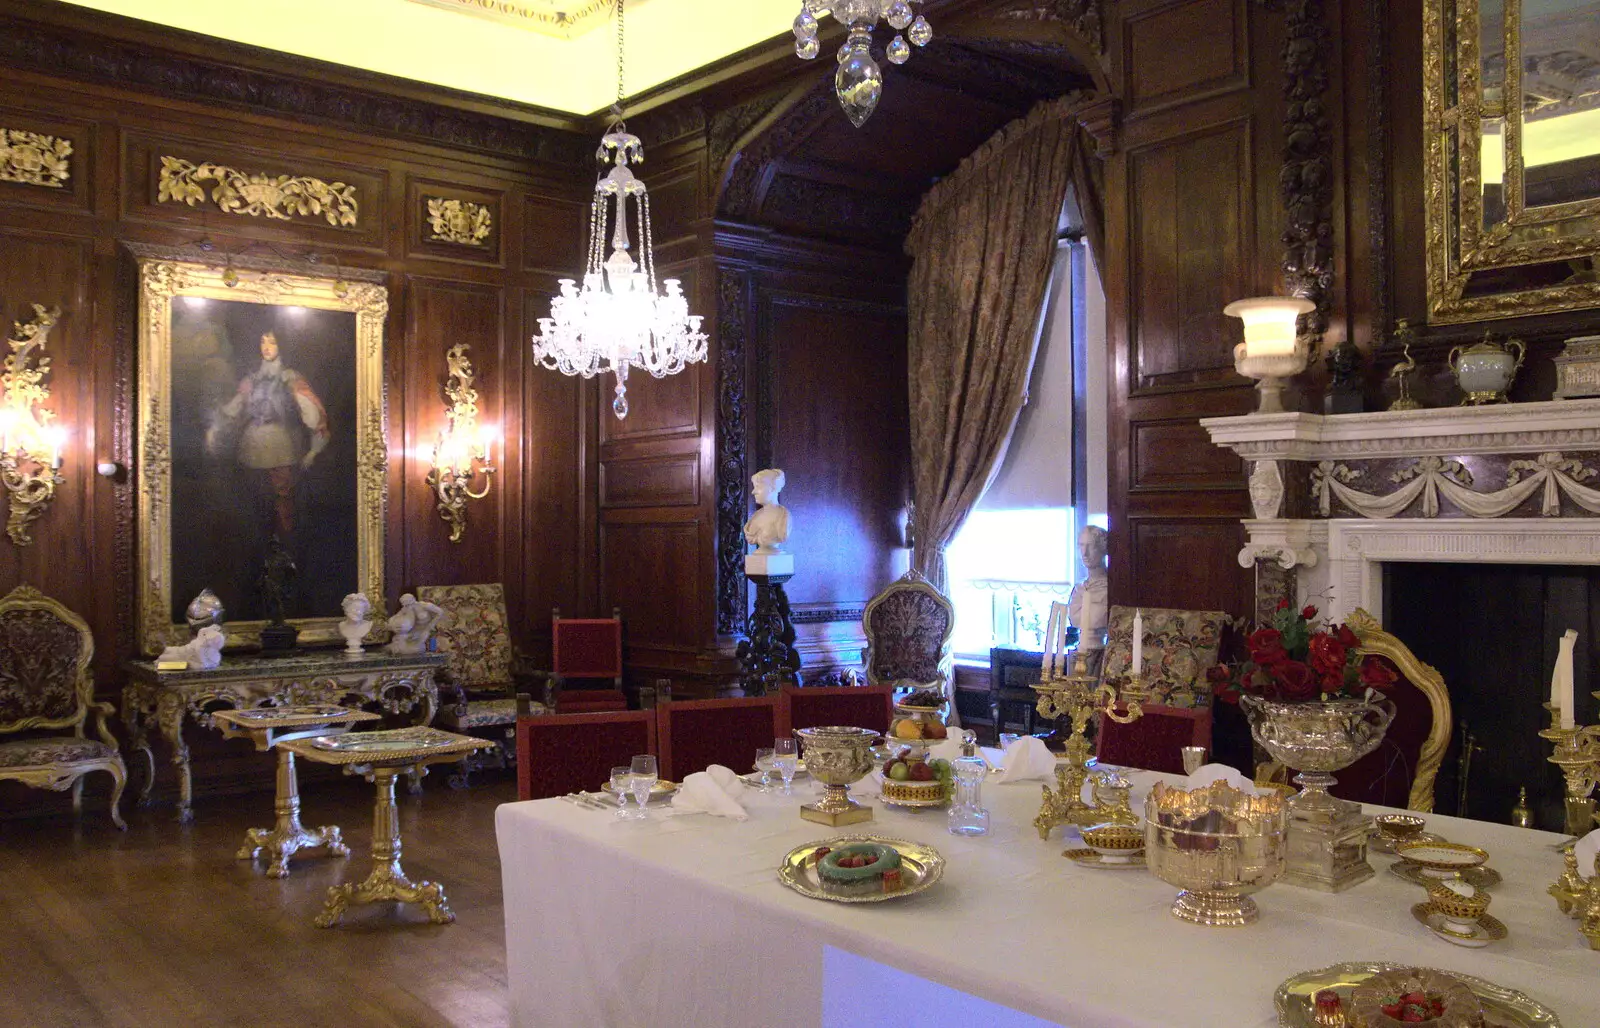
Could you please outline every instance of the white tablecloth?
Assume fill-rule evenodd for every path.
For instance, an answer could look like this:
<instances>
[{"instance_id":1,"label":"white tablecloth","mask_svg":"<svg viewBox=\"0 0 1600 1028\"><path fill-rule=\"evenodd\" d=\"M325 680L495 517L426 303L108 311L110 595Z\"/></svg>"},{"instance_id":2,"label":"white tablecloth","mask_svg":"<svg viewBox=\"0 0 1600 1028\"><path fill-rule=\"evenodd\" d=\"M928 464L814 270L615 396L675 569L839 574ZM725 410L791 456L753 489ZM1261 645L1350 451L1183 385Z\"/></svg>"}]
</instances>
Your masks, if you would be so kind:
<instances>
[{"instance_id":1,"label":"white tablecloth","mask_svg":"<svg viewBox=\"0 0 1600 1028\"><path fill-rule=\"evenodd\" d=\"M876 807L875 822L838 831L799 819L796 806L812 797L811 785L796 783L796 797L746 793L746 823L696 814L629 823L557 800L507 804L496 812L506 911L507 964L514 1023L520 1026L705 1028L974 1025L974 1016L958 1002L897 1004L897 994L838 995L853 980L851 954L1069 1028L1251 1028L1275 1025L1273 990L1291 974L1344 961L1379 960L1456 970L1522 990L1556 1010L1567 1028L1600 1027L1600 958L1544 891L1562 869L1554 834L1430 815L1429 830L1486 848L1506 881L1494 889L1490 912L1507 924L1510 938L1483 949L1463 949L1435 938L1409 914L1424 892L1386 872L1392 858L1373 854L1376 877L1338 896L1277 884L1256 895L1262 920L1244 928L1206 928L1179 921L1168 913L1176 890L1143 871L1098 871L1063 860L1063 829L1042 843L1031 823L1041 796L1038 782L984 786L992 832L976 839L950 836L943 811L904 812L881 805L866 782L853 790ZM929 843L949 859L943 881L926 893L883 904L849 905L810 900L780 885L775 870L783 854L800 843L860 830ZM824 953L833 977L824 1018ZM1139 773L1137 802L1155 776Z\"/></svg>"}]
</instances>

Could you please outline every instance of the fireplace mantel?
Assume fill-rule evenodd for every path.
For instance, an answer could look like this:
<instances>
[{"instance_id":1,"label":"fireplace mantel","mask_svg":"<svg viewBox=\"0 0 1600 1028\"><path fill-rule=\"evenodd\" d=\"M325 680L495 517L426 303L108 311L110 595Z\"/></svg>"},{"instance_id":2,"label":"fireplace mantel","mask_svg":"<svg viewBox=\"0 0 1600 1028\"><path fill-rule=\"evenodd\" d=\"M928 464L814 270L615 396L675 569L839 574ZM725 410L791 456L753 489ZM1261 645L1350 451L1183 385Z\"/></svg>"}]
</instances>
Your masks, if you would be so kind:
<instances>
[{"instance_id":1,"label":"fireplace mantel","mask_svg":"<svg viewBox=\"0 0 1600 1028\"><path fill-rule=\"evenodd\" d=\"M1216 444L1232 450L1249 462L1250 496L1255 517L1244 520L1249 540L1238 556L1241 566L1256 568L1258 614L1282 599L1317 603L1338 619L1361 607L1382 620L1382 563L1394 561L1600 565L1600 399L1325 416L1295 413L1205 419L1201 423Z\"/></svg>"}]
</instances>

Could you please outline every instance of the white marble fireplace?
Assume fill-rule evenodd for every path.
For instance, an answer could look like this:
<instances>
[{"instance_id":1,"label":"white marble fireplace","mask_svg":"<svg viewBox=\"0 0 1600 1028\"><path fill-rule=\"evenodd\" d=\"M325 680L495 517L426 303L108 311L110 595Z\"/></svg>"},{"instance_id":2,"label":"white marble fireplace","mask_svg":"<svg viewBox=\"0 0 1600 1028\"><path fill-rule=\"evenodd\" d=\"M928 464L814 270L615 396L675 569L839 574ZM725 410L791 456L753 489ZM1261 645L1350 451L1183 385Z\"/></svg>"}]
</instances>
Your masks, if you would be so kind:
<instances>
[{"instance_id":1,"label":"white marble fireplace","mask_svg":"<svg viewBox=\"0 0 1600 1028\"><path fill-rule=\"evenodd\" d=\"M1201 422L1216 444L1234 450L1248 462L1254 518L1244 520L1249 540L1238 556L1241 566L1257 568L1258 607L1283 595L1321 606L1336 621L1359 607L1384 620L1383 564L1397 561L1574 565L1600 565L1600 399L1327 416L1296 413L1206 419Z\"/></svg>"}]
</instances>

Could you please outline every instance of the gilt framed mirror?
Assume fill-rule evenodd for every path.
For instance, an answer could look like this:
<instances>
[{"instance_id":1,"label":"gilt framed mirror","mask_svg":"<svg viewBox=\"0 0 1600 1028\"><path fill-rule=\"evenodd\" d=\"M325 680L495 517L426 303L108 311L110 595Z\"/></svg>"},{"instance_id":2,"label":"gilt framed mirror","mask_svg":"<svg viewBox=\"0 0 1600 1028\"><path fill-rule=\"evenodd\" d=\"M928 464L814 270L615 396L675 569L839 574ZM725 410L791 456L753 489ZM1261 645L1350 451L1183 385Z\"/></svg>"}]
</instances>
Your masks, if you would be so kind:
<instances>
[{"instance_id":1,"label":"gilt framed mirror","mask_svg":"<svg viewBox=\"0 0 1600 1028\"><path fill-rule=\"evenodd\" d=\"M1424 0L1424 114L1428 301L1430 322L1444 324L1600 307L1600 0Z\"/></svg>"}]
</instances>

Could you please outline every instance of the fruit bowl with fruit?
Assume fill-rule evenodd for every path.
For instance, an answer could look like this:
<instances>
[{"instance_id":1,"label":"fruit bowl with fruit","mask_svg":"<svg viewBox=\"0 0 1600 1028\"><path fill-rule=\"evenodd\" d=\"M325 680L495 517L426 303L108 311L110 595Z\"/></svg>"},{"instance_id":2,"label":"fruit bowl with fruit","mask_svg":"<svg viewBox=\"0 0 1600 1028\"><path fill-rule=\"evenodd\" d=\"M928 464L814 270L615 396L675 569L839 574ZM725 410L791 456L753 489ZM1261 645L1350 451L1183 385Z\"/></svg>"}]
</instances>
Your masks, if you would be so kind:
<instances>
[{"instance_id":1,"label":"fruit bowl with fruit","mask_svg":"<svg viewBox=\"0 0 1600 1028\"><path fill-rule=\"evenodd\" d=\"M949 761L940 758L926 759L925 751L920 753L910 747L902 747L883 766L878 773L882 799L886 804L910 808L927 807L942 807L948 803L952 792L953 769Z\"/></svg>"},{"instance_id":2,"label":"fruit bowl with fruit","mask_svg":"<svg viewBox=\"0 0 1600 1028\"><path fill-rule=\"evenodd\" d=\"M930 691L920 691L898 700L893 707L895 712L887 733L887 742L891 745L910 748L917 757L925 755L930 745L944 740L950 735L943 718L944 702L940 694Z\"/></svg>"}]
</instances>

